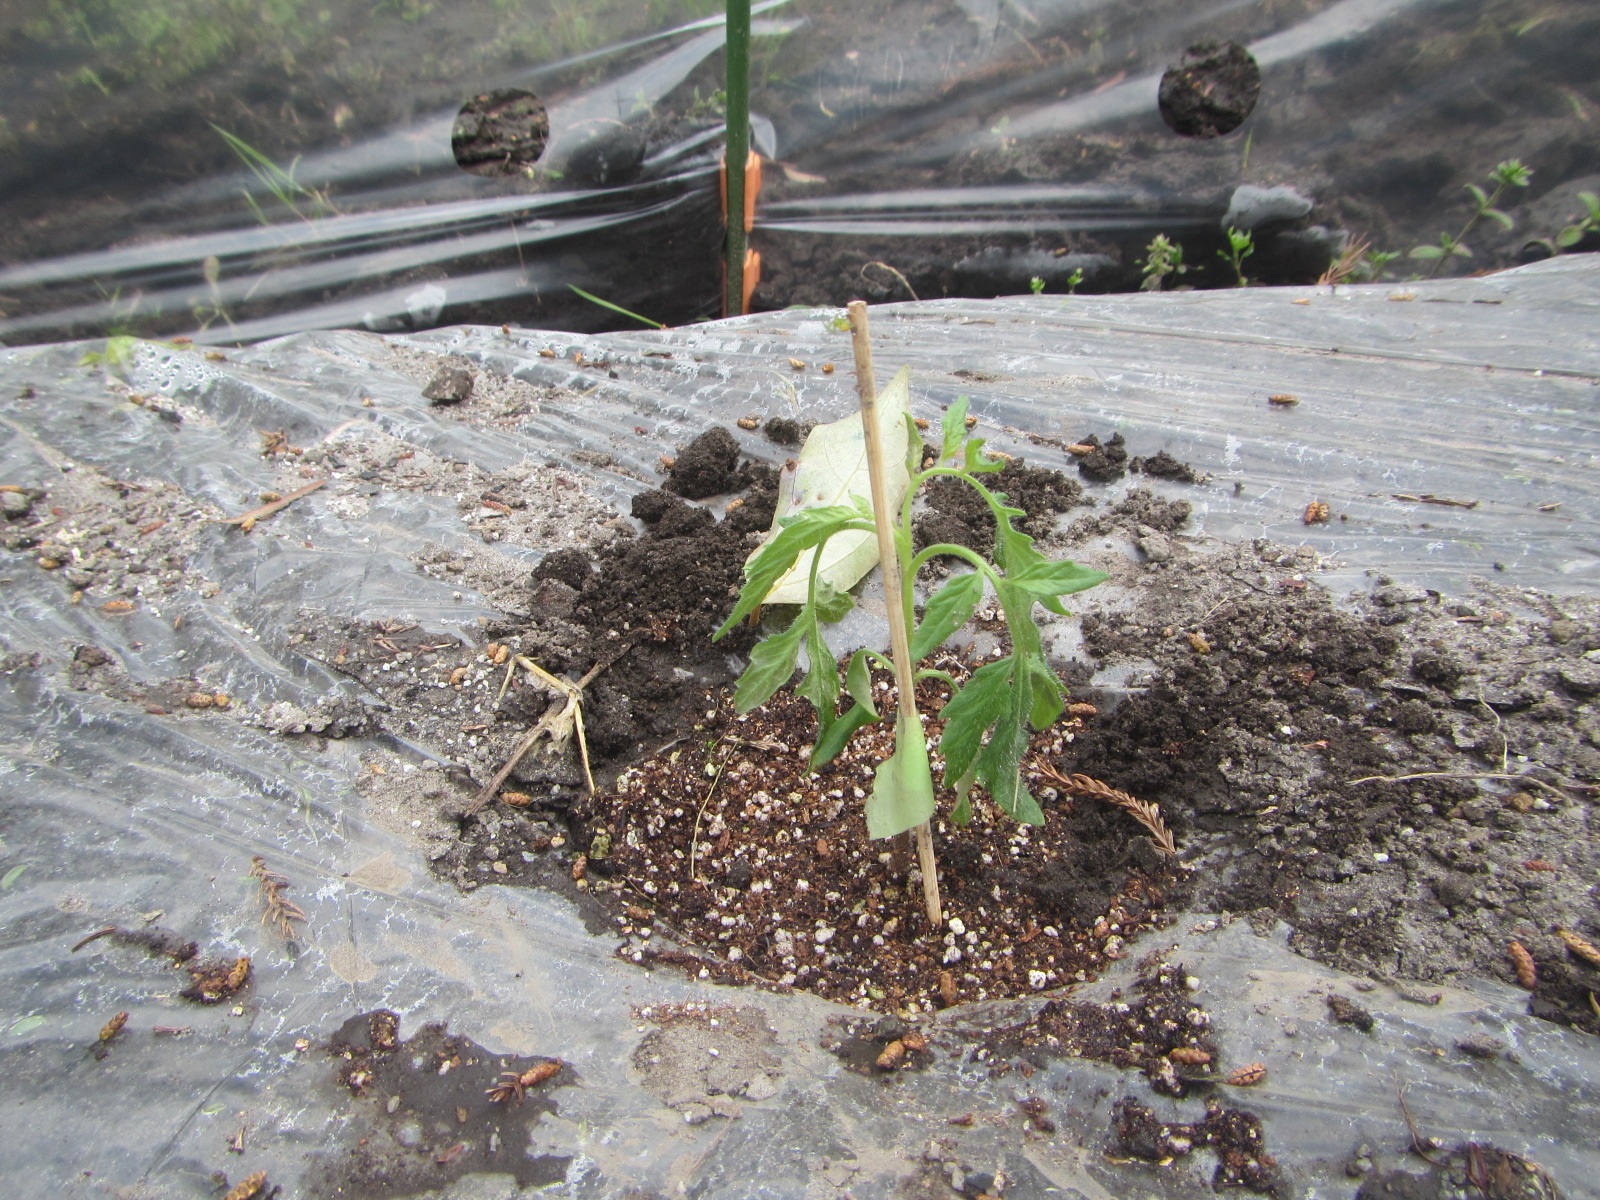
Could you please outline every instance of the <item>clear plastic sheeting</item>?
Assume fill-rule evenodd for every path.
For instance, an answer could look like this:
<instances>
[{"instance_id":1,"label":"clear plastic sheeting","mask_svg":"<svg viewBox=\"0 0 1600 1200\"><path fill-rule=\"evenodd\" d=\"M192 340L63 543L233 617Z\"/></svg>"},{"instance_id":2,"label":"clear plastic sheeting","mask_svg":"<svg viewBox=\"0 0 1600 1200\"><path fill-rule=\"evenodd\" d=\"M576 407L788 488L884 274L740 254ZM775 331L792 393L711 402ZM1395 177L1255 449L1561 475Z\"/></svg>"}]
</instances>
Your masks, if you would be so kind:
<instances>
[{"instance_id":1,"label":"clear plastic sheeting","mask_svg":"<svg viewBox=\"0 0 1600 1200\"><path fill-rule=\"evenodd\" d=\"M492 472L552 463L620 504L653 481L659 454L745 414L830 419L851 409L847 337L821 309L632 335L503 334L498 328L452 328L403 338L353 332L300 334L213 361L198 350L141 344L113 365L80 361L104 343L18 348L0 354L0 483L55 495L135 487L187 530L188 575L208 586L150 587L131 613L84 601L25 550L6 551L0 577L0 1077L6 1080L8 1136L0 1141L0 1192L17 1200L68 1194L212 1198L257 1170L288 1196L514 1196L528 1162L454 1179L397 1190L355 1169L362 1146L410 1136L377 1099L337 1085L327 1042L350 1018L384 1007L400 1015L402 1040L437 1021L496 1055L558 1056L572 1071L527 1145L553 1195L888 1198L919 1171L1004 1171L1007 1197L1195 1196L1213 1166L1204 1154L1163 1169L1105 1155L1114 1099L1139 1096L1166 1120L1201 1120L1202 1102L1155 1098L1142 1078L1082 1060L1058 1061L1027 1082L941 1052L930 1069L883 1082L849 1073L817 1044L841 1010L803 996L728 989L624 964L568 901L538 890L485 886L465 895L435 880L415 842L371 816L361 781L448 770L442 749L374 733L318 742L217 713L177 714L127 697L172 676L200 678L244 712L368 702L358 684L297 650L296 622L394 618L472 641L491 603L415 565L429 544L537 562L539 548L488 548L464 528L454 495L351 485L309 495L244 536L199 514L202 501L233 513L264 477L259 430L282 430L302 448L382 436L434 460ZM1591 256L1488 277L1415 286L1075 299L1049 297L889 306L872 314L879 371L911 365L913 410L924 417L963 393L999 448L1051 466L1067 456L1045 439L1117 432L1214 473L1205 485L1151 484L1194 501L1200 534L1312 544L1335 591L1368 570L1447 589L1500 565L1533 588L1592 589L1600 561L1595 498L1600 451L1600 263ZM1194 918L1171 931L1217 1039L1275 1064L1265 1084L1227 1099L1258 1114L1293 1196L1351 1195L1345 1164L1365 1144L1382 1166L1415 1168L1396 1084L1424 1136L1488 1142L1536 1161L1573 1197L1599 1172L1600 1054L1592 1040L1523 1015L1523 994L1493 983L1450 989L1430 1008L1383 989L1363 996L1381 1036L1326 1022L1324 994L1352 981L1284 950L1279 935ZM729 1116L688 1123L632 1058L653 1027L640 1009L691 1000L755 1009L772 1042L711 1041L700 1048L759 1063L766 1082ZM575 388L487 431L424 401L399 356L464 356L487 378ZM78 939L109 925L173 930L211 956L252 955L255 981L222 1005L193 1008L174 996L183 976L136 948ZM251 856L286 876L309 919L297 953L261 922ZM946 1123L968 1112L1011 1112L1028 1094L1049 1095L1059 1134L1025 1141L1012 1125ZM948 1011L935 1030L994 1028L1029 1010L1024 1003ZM109 653L129 688L80 687L79 648ZM1432 1051L1487 1032L1517 1052L1487 1063ZM1132 958L1079 996L1097 1000L1133 980ZM1303 526L1307 500L1325 500L1349 521ZM129 1023L96 1057L97 1031L120 1010ZM1404 495L1476 502L1422 511ZM741 430L747 454L782 454ZM1280 412L1266 398L1284 392L1301 402Z\"/></svg>"},{"instance_id":2,"label":"clear plastic sheeting","mask_svg":"<svg viewBox=\"0 0 1600 1200\"><path fill-rule=\"evenodd\" d=\"M9 16L0 84L7 101L0 143L0 339L12 345L120 332L238 343L319 327L409 331L464 322L585 330L627 327L629 319L576 297L573 285L653 321L677 324L718 314L721 231L717 173L723 132L721 8L704 0L621 3L277 3L265 17L231 0L171 7L148 0L74 10L38 1ZM1399 255L1459 231L1472 213L1467 191L1499 161L1519 157L1534 172L1531 186L1500 198L1513 228L1480 221L1443 274L1547 256L1596 190L1600 26L1585 0L1333 0L1132 6L1062 0L877 0L845 9L819 0L772 0L755 6L752 111L755 147L769 160L751 243L764 259L755 308L842 302L863 289L872 301L1014 293L1133 290L1150 240L1159 232L1185 246L1188 284L1231 284L1223 222L1238 187L1291 187L1310 211L1255 226L1247 277L1271 283L1311 282L1352 243ZM1261 67L1260 99L1227 136L1196 140L1172 132L1157 109L1161 78L1193 46L1222 42L1242 45ZM452 158L451 128L464 102L504 88L533 92L549 114L548 144L534 162L501 177L465 174ZM1388 269L1398 279L1418 265L1403 258Z\"/></svg>"}]
</instances>

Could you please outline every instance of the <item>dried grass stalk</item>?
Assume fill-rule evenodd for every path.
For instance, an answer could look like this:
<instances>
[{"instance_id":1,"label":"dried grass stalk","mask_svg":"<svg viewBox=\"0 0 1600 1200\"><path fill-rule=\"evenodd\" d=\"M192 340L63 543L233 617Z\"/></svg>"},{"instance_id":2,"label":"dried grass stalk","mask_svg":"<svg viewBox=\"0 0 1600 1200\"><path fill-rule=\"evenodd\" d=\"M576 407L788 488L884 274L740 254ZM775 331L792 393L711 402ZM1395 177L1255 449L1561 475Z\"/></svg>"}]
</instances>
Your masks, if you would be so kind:
<instances>
[{"instance_id":1,"label":"dried grass stalk","mask_svg":"<svg viewBox=\"0 0 1600 1200\"><path fill-rule=\"evenodd\" d=\"M1070 795L1092 796L1125 810L1148 831L1157 848L1172 859L1177 857L1175 842L1170 831L1164 824L1157 804L1140 800L1101 781L1083 774L1064 775L1047 765L1040 768L1042 775L1061 791Z\"/></svg>"},{"instance_id":2,"label":"dried grass stalk","mask_svg":"<svg viewBox=\"0 0 1600 1200\"><path fill-rule=\"evenodd\" d=\"M259 892L265 908L262 921L275 923L287 941L295 941L298 936L293 921L307 922L307 916L296 904L285 897L282 892L290 886L290 881L284 876L268 869L262 857L256 854L252 860L250 875L259 881Z\"/></svg>"}]
</instances>

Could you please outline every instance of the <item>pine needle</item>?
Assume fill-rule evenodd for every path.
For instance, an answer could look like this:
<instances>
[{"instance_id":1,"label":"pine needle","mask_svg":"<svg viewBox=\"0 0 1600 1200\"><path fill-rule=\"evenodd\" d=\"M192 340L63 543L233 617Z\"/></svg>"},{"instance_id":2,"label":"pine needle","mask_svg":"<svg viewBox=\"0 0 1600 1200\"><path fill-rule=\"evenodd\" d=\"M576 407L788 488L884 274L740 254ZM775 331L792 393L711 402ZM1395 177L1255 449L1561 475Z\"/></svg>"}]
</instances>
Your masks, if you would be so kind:
<instances>
[{"instance_id":1,"label":"pine needle","mask_svg":"<svg viewBox=\"0 0 1600 1200\"><path fill-rule=\"evenodd\" d=\"M288 878L267 868L263 858L258 854L252 858L250 875L259 881L259 893L265 908L261 923L273 922L278 927L287 941L293 942L298 939L293 921L307 922L307 916L294 902L287 899L283 893L290 885Z\"/></svg>"},{"instance_id":2,"label":"pine needle","mask_svg":"<svg viewBox=\"0 0 1600 1200\"><path fill-rule=\"evenodd\" d=\"M1063 775L1047 765L1041 765L1040 774L1065 794L1088 796L1102 800L1126 811L1149 832L1156 847L1167 856L1176 859L1177 852L1173 836L1163 822L1157 803L1140 800L1101 781L1082 774Z\"/></svg>"}]
</instances>

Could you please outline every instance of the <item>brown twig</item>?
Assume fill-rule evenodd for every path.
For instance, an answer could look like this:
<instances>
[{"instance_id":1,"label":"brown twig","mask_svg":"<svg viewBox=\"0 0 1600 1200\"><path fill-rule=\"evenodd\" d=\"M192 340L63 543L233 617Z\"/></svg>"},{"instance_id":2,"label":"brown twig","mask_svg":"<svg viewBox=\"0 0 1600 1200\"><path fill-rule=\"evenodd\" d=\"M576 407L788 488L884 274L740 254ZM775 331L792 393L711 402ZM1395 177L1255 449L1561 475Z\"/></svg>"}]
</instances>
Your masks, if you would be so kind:
<instances>
[{"instance_id":1,"label":"brown twig","mask_svg":"<svg viewBox=\"0 0 1600 1200\"><path fill-rule=\"evenodd\" d=\"M1440 497L1432 494L1419 495L1406 493L1391 494L1394 499L1407 502L1430 504L1439 506L1472 509L1479 507L1480 501L1465 501Z\"/></svg>"},{"instance_id":2,"label":"brown twig","mask_svg":"<svg viewBox=\"0 0 1600 1200\"><path fill-rule=\"evenodd\" d=\"M1396 1073L1395 1078L1399 1106L1410 1133L1412 1149L1417 1155L1434 1166L1443 1168L1446 1164L1428 1155L1428 1150L1438 1148L1432 1139L1425 1138L1420 1134L1407 1106L1405 1098L1405 1087Z\"/></svg>"},{"instance_id":3,"label":"brown twig","mask_svg":"<svg viewBox=\"0 0 1600 1200\"><path fill-rule=\"evenodd\" d=\"M1048 765L1040 765L1040 774L1060 790L1071 795L1091 796L1125 810L1149 832L1156 847L1167 856L1177 859L1177 852L1172 833L1164 824L1157 803L1142 801L1128 793L1118 790L1103 782L1083 774L1064 775Z\"/></svg>"},{"instance_id":4,"label":"brown twig","mask_svg":"<svg viewBox=\"0 0 1600 1200\"><path fill-rule=\"evenodd\" d=\"M102 937L118 932L118 927L110 926L99 930L85 937L71 947L71 952L75 953L85 946Z\"/></svg>"},{"instance_id":5,"label":"brown twig","mask_svg":"<svg viewBox=\"0 0 1600 1200\"><path fill-rule=\"evenodd\" d=\"M218 519L216 523L239 525L244 532L249 532L256 522L270 516L295 501L325 486L327 479L318 480L267 504L235 517Z\"/></svg>"}]
</instances>

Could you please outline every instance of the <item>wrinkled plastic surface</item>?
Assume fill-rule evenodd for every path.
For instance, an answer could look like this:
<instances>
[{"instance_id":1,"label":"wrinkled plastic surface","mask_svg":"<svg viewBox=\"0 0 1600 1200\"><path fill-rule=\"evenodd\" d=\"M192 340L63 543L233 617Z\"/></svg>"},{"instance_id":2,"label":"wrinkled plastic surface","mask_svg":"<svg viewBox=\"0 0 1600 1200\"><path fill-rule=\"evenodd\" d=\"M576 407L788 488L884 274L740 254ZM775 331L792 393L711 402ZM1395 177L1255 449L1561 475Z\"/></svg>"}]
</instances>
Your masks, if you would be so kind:
<instances>
[{"instance_id":1,"label":"wrinkled plastic surface","mask_svg":"<svg viewBox=\"0 0 1600 1200\"><path fill-rule=\"evenodd\" d=\"M190 567L222 585L213 596L179 592L117 618L69 599L59 580L16 552L0 563L0 887L0 1072L7 1101L0 1188L9 1199L82 1194L214 1198L210 1173L266 1170L287 1196L351 1148L363 1128L319 1047L350 1016L384 1006L402 1014L404 1037L435 1020L499 1053L558 1055L578 1073L541 1125L540 1146L571 1161L553 1195L726 1197L894 1194L931 1138L952 1138L973 1169L1005 1169L1010 1197L1196 1196L1208 1184L1208 1161L1158 1169L1105 1158L1110 1103L1124 1093L1151 1099L1142 1079L1081 1060L1055 1064L1025 1090L1049 1097L1062 1133L1028 1143L1009 1125L947 1126L949 1115L1012 1112L1024 1083L948 1057L889 1086L847 1073L816 1045L834 1008L805 997L733 992L623 965L564 899L490 885L465 896L433 879L417 848L371 823L355 781L375 762L392 772L423 770L434 749L380 737L314 745L222 717L179 720L69 685L74 646L108 647L137 681L201 671L246 707L286 700L306 706L357 686L300 655L288 633L299 613L405 619L470 639L488 604L415 570L409 557L427 541L460 548L469 540L450 501L379 492L365 517L339 514L334 490L307 498L245 537L212 525ZM960 391L986 426L1063 437L1115 430L1219 473L1208 486L1154 485L1194 500L1202 533L1309 543L1331 556L1331 586L1370 570L1446 588L1501 561L1530 587L1591 588L1599 565L1595 468L1600 459L1600 263L1591 256L1476 280L1424 285L1400 302L1385 288L902 305L872 313L879 371L911 365L913 411L929 416ZM391 366L387 340L363 332L296 335L211 363L196 351L146 348L127 367L129 382L196 415L176 426L108 391L78 344L0 353L0 480L33 487L92 465L119 479L166 482L227 507L263 475L256 430L286 427L305 446L382 428L420 450L498 470L525 459L560 463L621 502L671 447L742 414L840 416L852 402L847 371L819 375L816 363L848 360L848 343L823 310L626 336L504 335L496 328L445 329L396 342L471 359L484 371L581 389L495 434L441 416ZM1295 1195L1349 1196L1342 1164L1360 1142L1397 1165L1409 1140L1394 1097L1397 1077L1427 1135L1490 1142L1540 1161L1571 1197L1593 1194L1600 1055L1593 1040L1523 1016L1521 993L1492 983L1450 990L1436 1009L1370 993L1381 1037L1325 1023L1316 990L1342 978L1239 924L1180 937L1217 1038L1275 1063L1268 1084L1232 1099L1259 1114ZM628 1061L645 1028L631 1007L693 998L756 1005L778 1033L779 1095L695 1127L642 1091ZM255 953L256 981L234 1009L181 1007L169 972L99 944L68 952L87 931L157 913L209 953ZM293 880L311 931L298 957L278 951L245 872L254 853ZM1428 1051L1487 1031L1520 1056L1486 1065ZM1313 494L1354 515L1345 526L1305 528L1298 514ZM103 1020L124 1008L133 1018L105 1062L87 1053ZM1050 465L1063 453L1004 431L990 444ZM1018 1010L1004 1006L949 1012L940 1025L993 1026ZM1426 510L1389 497L1395 492L1473 498L1478 507ZM514 1195L506 1179L465 1179L435 1194ZM1200 1102L1152 1102L1165 1119L1196 1119ZM608 361L616 379L573 367L572 350ZM150 1036L153 1023L193 1026L181 1040ZM1294 410L1268 410L1267 393L1299 394ZM611 453L616 469L586 467L582 450ZM748 453L773 457L770 444L740 433ZM1129 982L1127 962L1090 993ZM240 1125L249 1128L244 1155L226 1149Z\"/></svg>"},{"instance_id":2,"label":"wrinkled plastic surface","mask_svg":"<svg viewBox=\"0 0 1600 1200\"><path fill-rule=\"evenodd\" d=\"M718 313L721 14L707 1L591 5L278 0L261 14L233 0L64 6L35 1L16 7L4 49L0 176L0 340L14 344L123 331L235 343L320 327L407 331L469 321L583 330L627 327L628 319L577 298L569 284L668 325ZM1185 243L1191 281L1232 279L1215 255L1236 185L1289 185L1318 206L1292 229L1260 228L1247 275L1272 282L1311 279L1348 232L1399 254L1459 230L1470 212L1464 187L1513 155L1535 170L1532 188L1503 197L1515 229L1482 222L1444 273L1513 261L1526 241L1551 238L1581 211L1577 190L1595 189L1600 27L1585 1L1314 0L1130 6L1079 0L877 0L843 9L820 0L774 0L756 6L752 108L756 148L770 159L752 244L767 260L755 307L842 301L858 290L873 300L1022 293L1034 278L1060 293L1081 268L1084 291L1137 287L1143 246L1158 232ZM1155 104L1161 75L1190 45L1230 38L1249 47L1264 72L1258 108L1234 133L1211 141L1184 139L1165 127ZM550 142L528 178L465 175L451 158L451 122L467 97L505 86L533 90L550 112ZM240 137L293 180L274 191L228 149L214 126Z\"/></svg>"}]
</instances>

